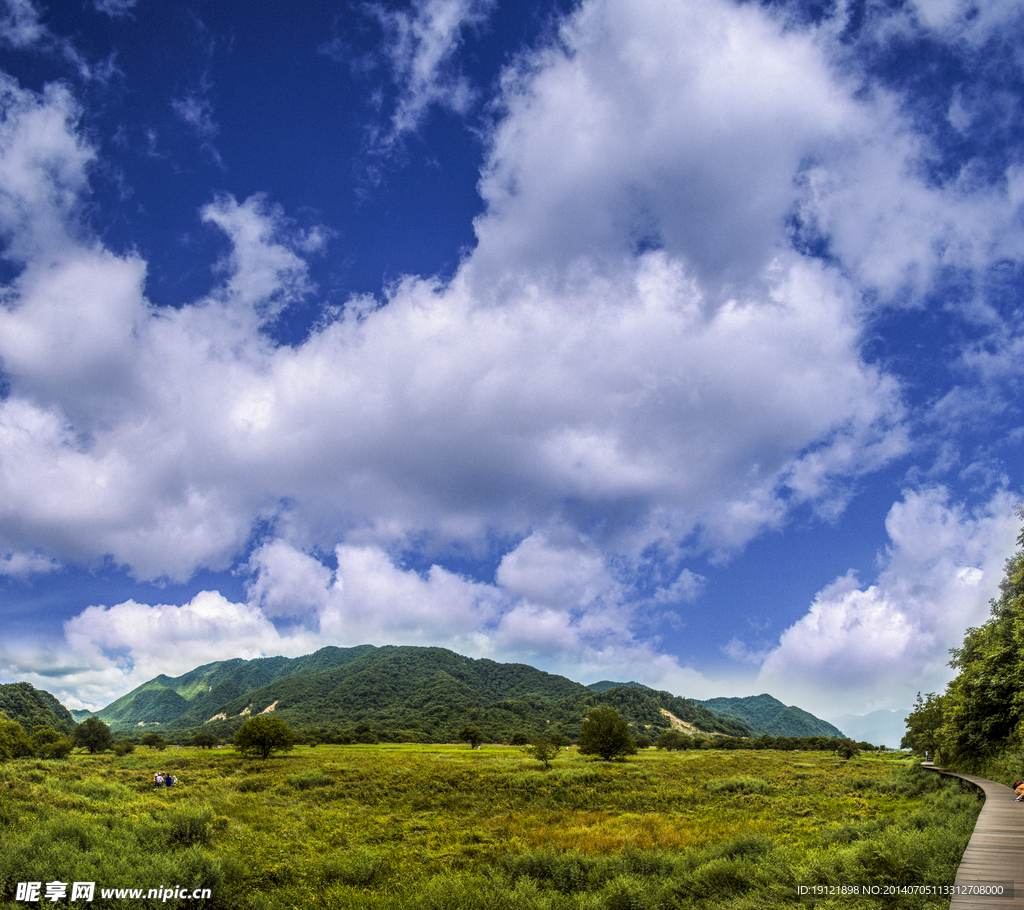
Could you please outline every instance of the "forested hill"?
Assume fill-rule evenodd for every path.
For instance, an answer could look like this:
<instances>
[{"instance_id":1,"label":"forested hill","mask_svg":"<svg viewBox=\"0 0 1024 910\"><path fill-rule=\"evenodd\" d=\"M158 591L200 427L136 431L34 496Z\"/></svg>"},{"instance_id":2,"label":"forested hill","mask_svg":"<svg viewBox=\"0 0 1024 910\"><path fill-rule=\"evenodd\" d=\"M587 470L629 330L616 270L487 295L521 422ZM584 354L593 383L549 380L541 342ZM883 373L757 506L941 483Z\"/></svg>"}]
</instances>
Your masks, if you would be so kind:
<instances>
[{"instance_id":1,"label":"forested hill","mask_svg":"<svg viewBox=\"0 0 1024 910\"><path fill-rule=\"evenodd\" d=\"M59 732L71 731L76 724L70 712L49 692L36 689L28 683L20 682L11 684L0 684L0 712L9 719L17 721L29 734L36 725L47 726Z\"/></svg>"},{"instance_id":2,"label":"forested hill","mask_svg":"<svg viewBox=\"0 0 1024 910\"><path fill-rule=\"evenodd\" d=\"M587 687L596 692L604 692L610 689L620 687L628 687L642 689L650 691L650 687L634 681L624 682L626 683L603 680L591 684Z\"/></svg>"},{"instance_id":3,"label":"forested hill","mask_svg":"<svg viewBox=\"0 0 1024 910\"><path fill-rule=\"evenodd\" d=\"M817 736L842 737L843 733L833 725L795 706L787 706L769 694L740 698L728 698L724 697L702 700L697 702L716 714L737 719L754 728L776 737L812 737Z\"/></svg>"},{"instance_id":4,"label":"forested hill","mask_svg":"<svg viewBox=\"0 0 1024 910\"><path fill-rule=\"evenodd\" d=\"M489 741L506 741L519 732L528 736L553 731L574 739L587 712L596 705L611 704L631 722L636 730L654 737L682 723L702 732L747 736L755 732L738 720L718 717L706 708L668 693L620 685L599 693L566 678L525 665L472 659L438 648L363 645L355 648L326 648L304 657L225 661L207 664L177 678L158 676L97 712L115 730L150 728L173 734L203 728L221 736L228 736L249 716L269 710L298 730L367 738L454 741L464 726L477 725Z\"/></svg>"}]
</instances>

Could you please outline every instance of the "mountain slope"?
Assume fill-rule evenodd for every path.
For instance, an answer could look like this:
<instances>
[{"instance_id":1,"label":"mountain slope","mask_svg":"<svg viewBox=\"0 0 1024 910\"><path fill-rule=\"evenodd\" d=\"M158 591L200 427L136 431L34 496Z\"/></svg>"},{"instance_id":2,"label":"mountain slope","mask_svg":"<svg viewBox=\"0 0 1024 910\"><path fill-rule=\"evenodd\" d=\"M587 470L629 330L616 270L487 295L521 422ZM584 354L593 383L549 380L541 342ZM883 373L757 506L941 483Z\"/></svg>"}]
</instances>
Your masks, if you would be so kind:
<instances>
[{"instance_id":1,"label":"mountain slope","mask_svg":"<svg viewBox=\"0 0 1024 910\"><path fill-rule=\"evenodd\" d=\"M370 645L347 649L330 647L299 658L272 657L247 660L239 658L202 665L176 678L161 675L145 683L103 708L96 714L116 731L153 724L168 725L187 715L187 725L197 726L214 714L226 703L282 677L317 672L358 658Z\"/></svg>"},{"instance_id":2,"label":"mountain slope","mask_svg":"<svg viewBox=\"0 0 1024 910\"><path fill-rule=\"evenodd\" d=\"M671 726L667 712L703 731L743 736L751 732L740 720L717 717L704 707L668 693L621 685L601 692L526 665L471 659L440 648L365 645L354 648L327 648L300 658L263 658L251 661L233 660L205 665L176 678L156 677L101 710L98 716L119 731L154 724L171 733L205 728L229 737L247 716L271 711L295 728L330 735L346 734L433 741L453 741L465 725L478 725L487 739L501 741L518 732L530 735L556 731L574 739L587 712L598 704L612 704L640 731L656 736Z\"/></svg>"},{"instance_id":3,"label":"mountain slope","mask_svg":"<svg viewBox=\"0 0 1024 910\"><path fill-rule=\"evenodd\" d=\"M602 680L591 684L586 687L598 693L607 691L610 689L620 687L629 687L649 690L651 688L634 681L624 682L615 682L606 680Z\"/></svg>"},{"instance_id":4,"label":"mountain slope","mask_svg":"<svg viewBox=\"0 0 1024 910\"><path fill-rule=\"evenodd\" d=\"M767 733L774 737L809 737L813 736L842 737L843 733L833 725L795 706L787 706L769 694L739 698L716 698L698 701L717 715L738 719L757 731Z\"/></svg>"},{"instance_id":5,"label":"mountain slope","mask_svg":"<svg viewBox=\"0 0 1024 910\"><path fill-rule=\"evenodd\" d=\"M49 692L36 689L27 682L0 685L0 711L9 719L17 721L29 733L35 725L45 725L62 733L71 731L75 725L75 721L70 712Z\"/></svg>"}]
</instances>

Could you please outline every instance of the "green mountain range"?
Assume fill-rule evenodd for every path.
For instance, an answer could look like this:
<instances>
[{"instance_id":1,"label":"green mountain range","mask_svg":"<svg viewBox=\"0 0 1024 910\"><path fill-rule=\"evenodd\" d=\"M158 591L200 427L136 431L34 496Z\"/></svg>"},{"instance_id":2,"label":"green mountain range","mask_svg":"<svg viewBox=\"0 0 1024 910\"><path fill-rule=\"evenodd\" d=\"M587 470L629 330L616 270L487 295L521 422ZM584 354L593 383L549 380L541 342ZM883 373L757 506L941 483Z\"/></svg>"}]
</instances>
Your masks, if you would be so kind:
<instances>
[{"instance_id":1,"label":"green mountain range","mask_svg":"<svg viewBox=\"0 0 1024 910\"><path fill-rule=\"evenodd\" d=\"M478 726L488 741L506 741L518 732L530 736L553 731L574 739L587 712L596 705L611 704L640 731L653 737L682 725L701 732L750 737L754 731L742 721L721 717L691 700L633 685L613 686L602 692L526 665L471 659L441 648L362 645L354 648L327 647L304 657L222 661L206 664L178 677L157 676L96 713L116 731L151 731L174 734L203 729L227 738L250 716L270 711L297 730L315 733L429 741L456 741L463 726Z\"/></svg>"},{"instance_id":2,"label":"green mountain range","mask_svg":"<svg viewBox=\"0 0 1024 910\"><path fill-rule=\"evenodd\" d=\"M45 725L61 733L70 732L74 727L76 722L72 714L49 692L36 689L26 681L10 684L0 684L0 712L7 718L18 722L29 734L35 725Z\"/></svg>"},{"instance_id":3,"label":"green mountain range","mask_svg":"<svg viewBox=\"0 0 1024 910\"><path fill-rule=\"evenodd\" d=\"M842 737L843 733L833 725L795 706L787 706L769 694L740 698L729 698L721 697L696 702L718 715L736 719L763 733L767 733L774 737L810 737L815 736Z\"/></svg>"}]
</instances>

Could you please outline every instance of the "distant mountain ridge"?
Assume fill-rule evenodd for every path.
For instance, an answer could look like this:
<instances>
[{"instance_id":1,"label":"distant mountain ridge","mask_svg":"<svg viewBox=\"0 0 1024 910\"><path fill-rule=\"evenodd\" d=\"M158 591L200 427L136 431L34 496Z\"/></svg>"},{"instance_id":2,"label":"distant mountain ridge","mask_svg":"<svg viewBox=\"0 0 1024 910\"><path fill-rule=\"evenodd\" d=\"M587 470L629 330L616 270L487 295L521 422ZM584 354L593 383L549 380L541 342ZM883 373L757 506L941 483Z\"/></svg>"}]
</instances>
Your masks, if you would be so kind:
<instances>
[{"instance_id":1,"label":"distant mountain ridge","mask_svg":"<svg viewBox=\"0 0 1024 910\"><path fill-rule=\"evenodd\" d=\"M720 716L736 718L754 729L776 737L810 737L814 736L843 737L843 733L838 728L806 711L795 706L787 706L769 694L765 693L757 696L727 698L723 697L701 700L697 702Z\"/></svg>"},{"instance_id":2,"label":"distant mountain ridge","mask_svg":"<svg viewBox=\"0 0 1024 910\"><path fill-rule=\"evenodd\" d=\"M574 739L587 712L598 704L612 704L639 731L655 737L681 721L702 732L744 736L752 735L750 727L738 719L720 717L694 701L632 684L598 692L566 678L523 665L468 658L442 648L364 645L352 648L328 647L299 658L270 657L251 660L234 659L206 664L175 678L158 675L96 713L116 731L152 729L176 733L203 728L226 737L249 716L270 711L300 731L348 730L356 735L429 741L457 741L459 729L469 724L478 726L490 741L505 741L517 731L529 735L555 731Z\"/></svg>"},{"instance_id":3,"label":"distant mountain ridge","mask_svg":"<svg viewBox=\"0 0 1024 910\"><path fill-rule=\"evenodd\" d=\"M590 684L587 688L597 692L604 692L612 688L623 687L635 688L644 690L653 691L650 687L634 681L624 682L616 682L605 680Z\"/></svg>"},{"instance_id":4,"label":"distant mountain ridge","mask_svg":"<svg viewBox=\"0 0 1024 910\"><path fill-rule=\"evenodd\" d=\"M61 733L70 732L74 727L76 722L72 714L51 693L35 688L26 681L10 684L0 684L0 712L9 719L16 721L29 733L35 725L45 725Z\"/></svg>"}]
</instances>

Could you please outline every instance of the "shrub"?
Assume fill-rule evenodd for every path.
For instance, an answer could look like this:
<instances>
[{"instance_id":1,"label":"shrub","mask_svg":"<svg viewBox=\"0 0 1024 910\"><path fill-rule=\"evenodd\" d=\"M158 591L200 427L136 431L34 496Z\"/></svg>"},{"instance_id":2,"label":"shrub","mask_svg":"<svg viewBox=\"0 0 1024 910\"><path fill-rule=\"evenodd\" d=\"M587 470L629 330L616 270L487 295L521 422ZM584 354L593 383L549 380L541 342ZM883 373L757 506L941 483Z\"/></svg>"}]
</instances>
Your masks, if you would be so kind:
<instances>
[{"instance_id":1,"label":"shrub","mask_svg":"<svg viewBox=\"0 0 1024 910\"><path fill-rule=\"evenodd\" d=\"M40 758L47 759L57 759L62 760L67 758L72 752L74 747L71 739L66 736L55 741L43 743L37 748L37 754Z\"/></svg>"},{"instance_id":2,"label":"shrub","mask_svg":"<svg viewBox=\"0 0 1024 910\"><path fill-rule=\"evenodd\" d=\"M210 807L181 806L166 813L162 818L167 828L167 841L170 846L185 847L207 844L211 841L213 813Z\"/></svg>"}]
</instances>

